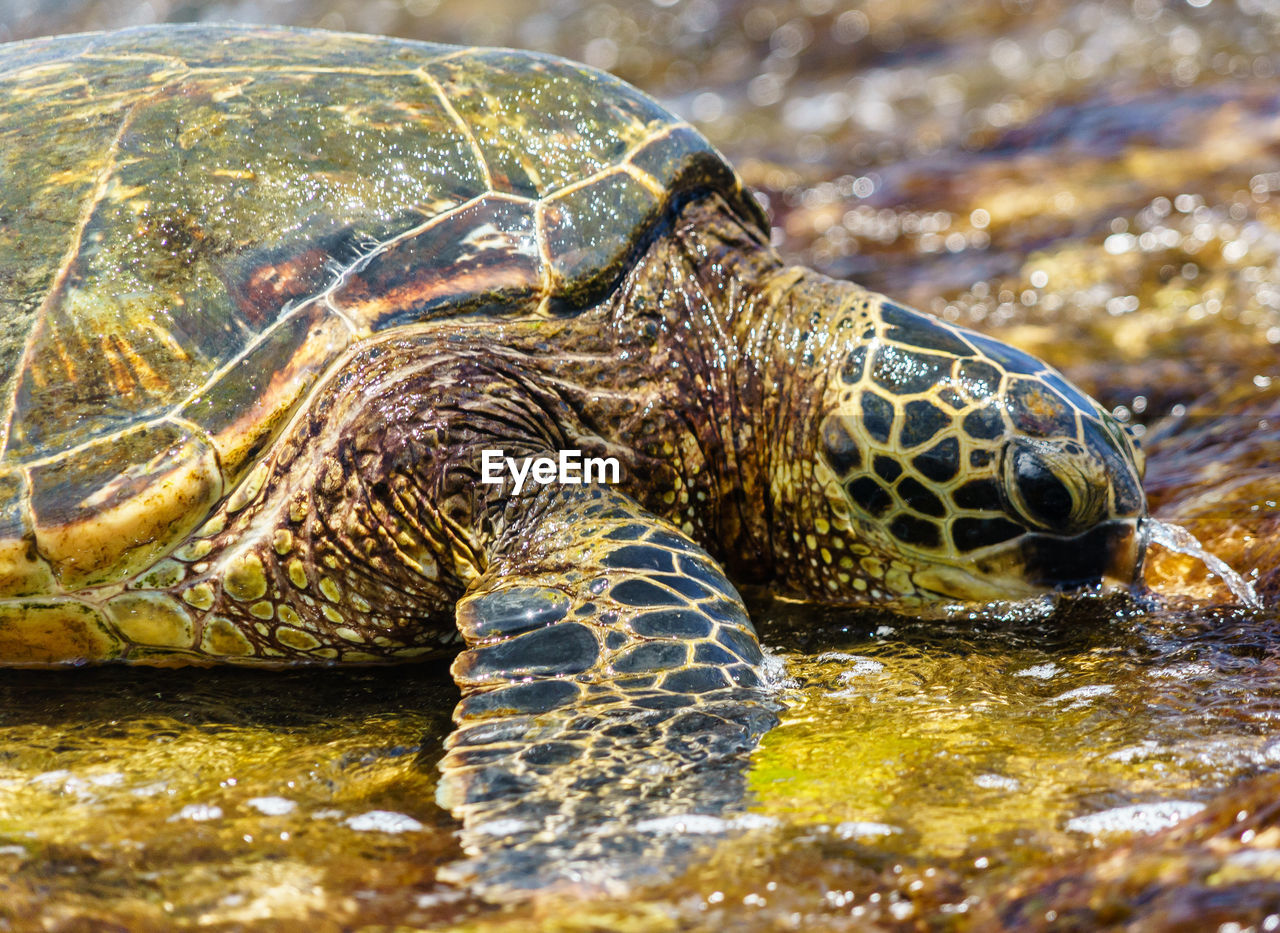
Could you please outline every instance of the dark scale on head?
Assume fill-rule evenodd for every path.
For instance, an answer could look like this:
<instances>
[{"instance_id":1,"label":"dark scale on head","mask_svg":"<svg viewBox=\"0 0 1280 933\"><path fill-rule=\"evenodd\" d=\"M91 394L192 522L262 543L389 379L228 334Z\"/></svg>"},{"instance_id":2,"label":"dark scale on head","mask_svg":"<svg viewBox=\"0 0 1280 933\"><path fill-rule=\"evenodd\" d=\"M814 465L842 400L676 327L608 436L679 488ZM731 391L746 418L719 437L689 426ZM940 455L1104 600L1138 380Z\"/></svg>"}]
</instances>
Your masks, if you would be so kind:
<instances>
[{"instance_id":1,"label":"dark scale on head","mask_svg":"<svg viewBox=\"0 0 1280 933\"><path fill-rule=\"evenodd\" d=\"M1075 415L1064 399L1036 380L1012 379L1008 393L1011 404L1009 409L1015 428L1033 437L1069 436L1076 434Z\"/></svg>"},{"instance_id":2,"label":"dark scale on head","mask_svg":"<svg viewBox=\"0 0 1280 933\"><path fill-rule=\"evenodd\" d=\"M866 512L874 517L882 517L893 505L893 499L886 490L871 477L864 476L847 483L846 488L852 500Z\"/></svg>"},{"instance_id":3,"label":"dark scale on head","mask_svg":"<svg viewBox=\"0 0 1280 933\"><path fill-rule=\"evenodd\" d=\"M891 394L906 395L932 391L936 385L950 375L953 363L951 358L904 350L888 345L882 345L875 353L872 374L873 381Z\"/></svg>"},{"instance_id":4,"label":"dark scale on head","mask_svg":"<svg viewBox=\"0 0 1280 933\"><path fill-rule=\"evenodd\" d=\"M1112 428L1109 432L1115 445L1107 445L1094 431L1085 431L1085 438L1089 449L1105 466L1108 471L1113 472L1123 469L1127 458L1119 452L1127 447L1122 427L1108 416L1104 416L1106 426ZM1140 486L1133 484L1115 489L1115 508L1124 514L1132 514L1143 506L1144 501Z\"/></svg>"},{"instance_id":5,"label":"dark scale on head","mask_svg":"<svg viewBox=\"0 0 1280 933\"><path fill-rule=\"evenodd\" d=\"M890 437L894 411L892 403L869 391L863 391L861 395L861 406L864 429L871 438L882 443L887 443Z\"/></svg>"},{"instance_id":6,"label":"dark scale on head","mask_svg":"<svg viewBox=\"0 0 1280 933\"><path fill-rule=\"evenodd\" d=\"M956 371L956 376L959 389L972 400L980 400L988 398L998 393L1001 377L1001 373L997 368L986 362L978 360L964 360L959 362Z\"/></svg>"},{"instance_id":7,"label":"dark scale on head","mask_svg":"<svg viewBox=\"0 0 1280 933\"><path fill-rule=\"evenodd\" d=\"M938 496L912 477L907 476L897 486L898 495L905 505L917 512L936 517L943 517L946 513L946 508Z\"/></svg>"},{"instance_id":8,"label":"dark scale on head","mask_svg":"<svg viewBox=\"0 0 1280 933\"><path fill-rule=\"evenodd\" d=\"M836 415L826 417L822 427L822 438L827 460L838 476L848 476L862 465L862 454L856 441L851 433L844 417Z\"/></svg>"},{"instance_id":9,"label":"dark scale on head","mask_svg":"<svg viewBox=\"0 0 1280 933\"><path fill-rule=\"evenodd\" d=\"M956 547L962 550L969 551L1003 542L1023 534L1025 529L1021 526L1003 518L984 519L963 517L955 520L952 525L952 534Z\"/></svg>"},{"instance_id":10,"label":"dark scale on head","mask_svg":"<svg viewBox=\"0 0 1280 933\"><path fill-rule=\"evenodd\" d=\"M905 414L899 435L899 444L907 449L927 442L951 423L951 418L939 408L926 400L913 400L905 405Z\"/></svg>"},{"instance_id":11,"label":"dark scale on head","mask_svg":"<svg viewBox=\"0 0 1280 933\"><path fill-rule=\"evenodd\" d=\"M865 362L867 349L865 345L860 345L853 348L849 353L841 370L841 378L847 385L854 385L862 378Z\"/></svg>"},{"instance_id":12,"label":"dark scale on head","mask_svg":"<svg viewBox=\"0 0 1280 933\"><path fill-rule=\"evenodd\" d=\"M974 349L946 327L922 314L905 309L886 301L881 307L881 318L886 326L884 338L913 347L921 347L961 356L970 356Z\"/></svg>"},{"instance_id":13,"label":"dark scale on head","mask_svg":"<svg viewBox=\"0 0 1280 933\"><path fill-rule=\"evenodd\" d=\"M1006 372L1033 375L1044 372L1047 368L1044 363L1024 352L984 336L975 334L969 338L983 354L1004 368Z\"/></svg>"},{"instance_id":14,"label":"dark scale on head","mask_svg":"<svg viewBox=\"0 0 1280 933\"><path fill-rule=\"evenodd\" d=\"M887 482L891 483L897 479L901 474L903 469L901 464L895 459L888 456L880 455L875 457L873 465L876 473L878 475Z\"/></svg>"},{"instance_id":15,"label":"dark scale on head","mask_svg":"<svg viewBox=\"0 0 1280 933\"><path fill-rule=\"evenodd\" d=\"M1003 512L1004 508L999 485L994 479L985 478L970 481L962 485L952 493L953 500L958 508L982 511Z\"/></svg>"},{"instance_id":16,"label":"dark scale on head","mask_svg":"<svg viewBox=\"0 0 1280 933\"><path fill-rule=\"evenodd\" d=\"M890 533L896 538L906 544L918 547L937 548L941 542L941 535L938 525L931 521L910 515L905 514L895 517L889 526Z\"/></svg>"},{"instance_id":17,"label":"dark scale on head","mask_svg":"<svg viewBox=\"0 0 1280 933\"><path fill-rule=\"evenodd\" d=\"M995 456L995 452L988 449L976 449L970 452L969 461L972 468L983 468L989 465L993 460Z\"/></svg>"},{"instance_id":18,"label":"dark scale on head","mask_svg":"<svg viewBox=\"0 0 1280 933\"><path fill-rule=\"evenodd\" d=\"M998 405L992 404L969 413L962 421L962 426L965 432L971 437L982 440L991 440L1001 437L1005 432L1005 426Z\"/></svg>"},{"instance_id":19,"label":"dark scale on head","mask_svg":"<svg viewBox=\"0 0 1280 933\"><path fill-rule=\"evenodd\" d=\"M956 438L950 437L944 439L929 449L913 458L912 462L915 468L927 478L936 482L944 483L955 477L959 470L960 463L959 444Z\"/></svg>"}]
</instances>

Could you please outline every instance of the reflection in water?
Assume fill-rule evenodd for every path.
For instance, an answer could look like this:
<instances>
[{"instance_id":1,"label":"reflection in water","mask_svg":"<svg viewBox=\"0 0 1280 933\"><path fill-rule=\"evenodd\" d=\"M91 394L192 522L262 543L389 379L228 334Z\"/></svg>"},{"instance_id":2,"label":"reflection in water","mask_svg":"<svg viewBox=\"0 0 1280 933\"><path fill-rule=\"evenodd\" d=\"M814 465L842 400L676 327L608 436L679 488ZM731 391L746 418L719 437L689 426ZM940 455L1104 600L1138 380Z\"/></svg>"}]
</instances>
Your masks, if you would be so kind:
<instances>
[{"instance_id":1,"label":"reflection in water","mask_svg":"<svg viewBox=\"0 0 1280 933\"><path fill-rule=\"evenodd\" d=\"M434 804L435 767L457 692L441 664L396 669L264 673L232 670L108 668L64 672L0 672L0 919L24 928L39 920L79 917L142 931L195 922L221 924L348 915L359 905L363 916L457 913L459 904L418 909L417 898L455 895L434 881L435 864L458 856L450 818ZM357 890L379 902L350 901Z\"/></svg>"},{"instance_id":2,"label":"reflection in water","mask_svg":"<svg viewBox=\"0 0 1280 933\"><path fill-rule=\"evenodd\" d=\"M818 645L803 637L804 651L786 651L797 686L782 725L765 738L752 779L765 812L785 812L804 823L875 822L900 828L904 832L883 842L903 857L976 858L1017 838L1017 859L1068 851L1080 843L1069 820L1120 806L1190 798L1200 800L1231 777L1272 761L1280 749L1264 728L1280 697L1280 671L1249 656L1262 638L1245 617L1219 612L1216 623L1184 613L1149 614L1113 598L1069 606L1037 622L981 618L950 623L903 621L860 632L845 624L825 631Z\"/></svg>"}]
</instances>

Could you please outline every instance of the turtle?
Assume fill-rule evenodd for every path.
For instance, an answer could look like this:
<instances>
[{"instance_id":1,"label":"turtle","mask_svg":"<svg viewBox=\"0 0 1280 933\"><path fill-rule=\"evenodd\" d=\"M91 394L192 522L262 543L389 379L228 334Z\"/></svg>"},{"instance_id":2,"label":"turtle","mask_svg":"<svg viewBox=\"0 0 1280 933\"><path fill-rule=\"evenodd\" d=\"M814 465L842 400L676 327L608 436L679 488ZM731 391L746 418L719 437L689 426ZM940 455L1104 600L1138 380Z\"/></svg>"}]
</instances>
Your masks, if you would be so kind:
<instances>
[{"instance_id":1,"label":"turtle","mask_svg":"<svg viewBox=\"0 0 1280 933\"><path fill-rule=\"evenodd\" d=\"M440 801L462 820L471 878L516 891L560 878L636 876L690 845L671 820L722 819L742 806L746 757L781 709L741 592L746 586L823 604L915 610L1135 581L1143 556L1142 453L1121 424L1055 369L1009 345L781 260L760 203L698 130L615 76L549 55L280 28L194 24L51 38L0 46L0 387L0 665L371 664L449 654L461 694L441 768Z\"/></svg>"}]
</instances>

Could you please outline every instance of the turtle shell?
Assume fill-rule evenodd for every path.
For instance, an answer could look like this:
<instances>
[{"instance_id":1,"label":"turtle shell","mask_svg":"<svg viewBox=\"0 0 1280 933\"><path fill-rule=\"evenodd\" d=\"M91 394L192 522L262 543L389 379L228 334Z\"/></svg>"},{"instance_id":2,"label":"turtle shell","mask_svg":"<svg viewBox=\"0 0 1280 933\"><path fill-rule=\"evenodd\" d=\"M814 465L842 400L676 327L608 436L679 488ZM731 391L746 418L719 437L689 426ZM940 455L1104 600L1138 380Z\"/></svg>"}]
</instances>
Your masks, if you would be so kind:
<instances>
[{"instance_id":1,"label":"turtle shell","mask_svg":"<svg viewBox=\"0 0 1280 933\"><path fill-rule=\"evenodd\" d=\"M443 317L536 317L576 313L607 295L677 203L701 191L717 190L758 224L759 210L717 152L694 130L624 82L574 63L521 51L473 49L301 30L200 26L145 28L0 46L0 404L0 596L27 596L115 582L135 574L185 539L244 478L309 392L352 344L393 328Z\"/></svg>"}]
</instances>

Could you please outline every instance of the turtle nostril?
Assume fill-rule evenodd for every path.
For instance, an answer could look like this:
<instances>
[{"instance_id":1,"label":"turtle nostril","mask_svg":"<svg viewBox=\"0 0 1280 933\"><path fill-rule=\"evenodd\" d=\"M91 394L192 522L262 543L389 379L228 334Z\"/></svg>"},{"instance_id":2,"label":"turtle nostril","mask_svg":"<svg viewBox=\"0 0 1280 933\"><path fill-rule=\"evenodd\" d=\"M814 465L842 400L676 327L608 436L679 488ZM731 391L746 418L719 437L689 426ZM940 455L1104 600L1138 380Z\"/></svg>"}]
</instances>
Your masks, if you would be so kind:
<instances>
[{"instance_id":1,"label":"turtle nostril","mask_svg":"<svg viewBox=\"0 0 1280 933\"><path fill-rule=\"evenodd\" d=\"M1014 502L1027 519L1036 525L1052 531L1065 532L1074 530L1072 519L1075 505L1070 489L1059 476L1036 451L1022 446L1013 452L1011 460L1012 474L1009 478Z\"/></svg>"}]
</instances>

